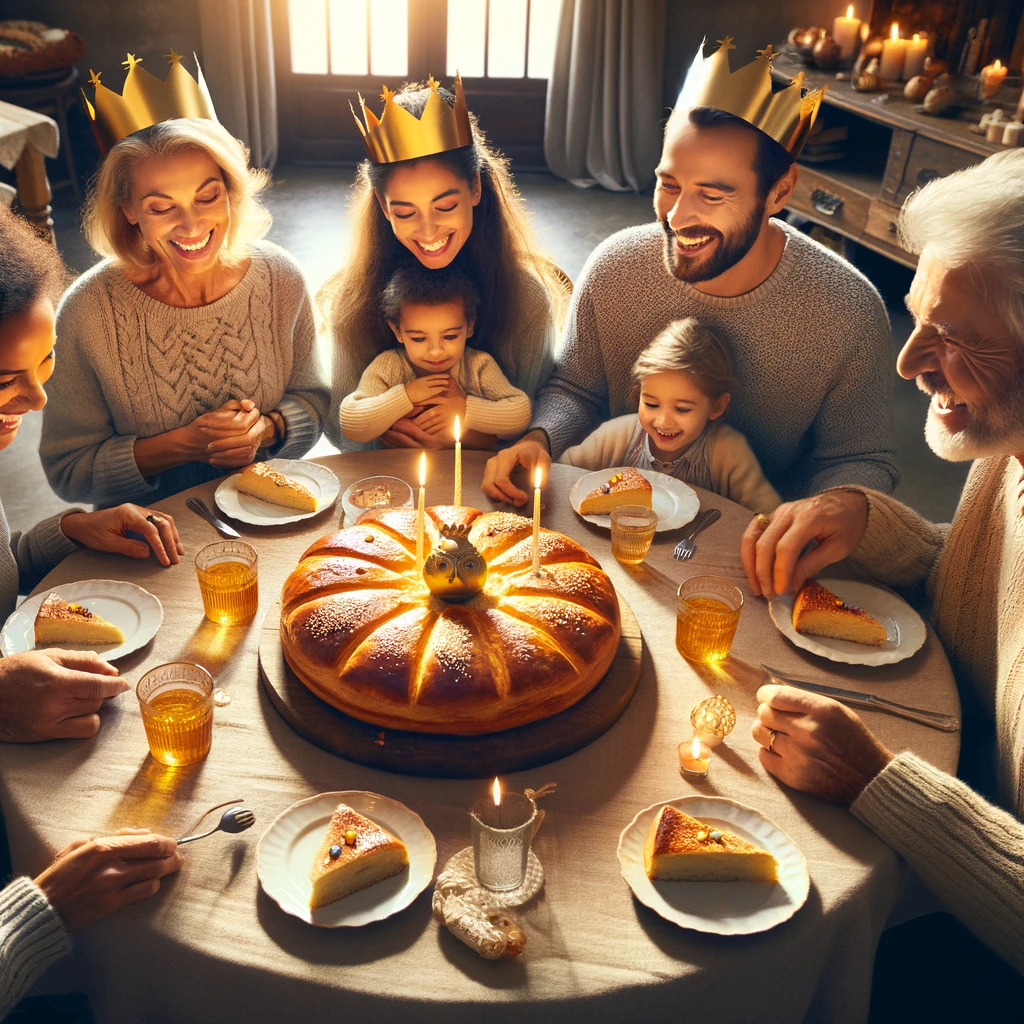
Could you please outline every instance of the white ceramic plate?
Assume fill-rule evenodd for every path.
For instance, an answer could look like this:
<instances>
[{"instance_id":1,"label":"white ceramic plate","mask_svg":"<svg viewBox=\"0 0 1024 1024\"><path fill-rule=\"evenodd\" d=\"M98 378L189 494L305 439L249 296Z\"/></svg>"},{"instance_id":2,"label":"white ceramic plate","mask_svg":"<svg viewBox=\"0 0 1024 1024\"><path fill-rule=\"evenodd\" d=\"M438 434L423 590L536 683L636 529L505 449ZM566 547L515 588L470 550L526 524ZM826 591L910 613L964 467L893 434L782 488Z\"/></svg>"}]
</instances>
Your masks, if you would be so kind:
<instances>
[{"instance_id":1,"label":"white ceramic plate","mask_svg":"<svg viewBox=\"0 0 1024 1024\"><path fill-rule=\"evenodd\" d=\"M123 644L85 645L78 643L52 644L46 646L67 650L92 650L106 660L117 659L137 650L149 642L162 624L163 612L161 603L154 595L132 583L113 580L88 580L57 586L28 598L9 616L0 635L0 649L5 656L35 649L34 623L41 604L50 593L55 593L69 602L76 602L119 627L125 638Z\"/></svg>"},{"instance_id":2,"label":"white ceramic plate","mask_svg":"<svg viewBox=\"0 0 1024 1024\"><path fill-rule=\"evenodd\" d=\"M756 810L728 799L715 797L688 796L655 804L638 813L621 834L617 851L622 875L639 901L664 918L681 926L703 932L727 935L751 934L767 930L791 918L807 899L810 881L806 862L798 847L777 825ZM777 860L779 881L774 885L752 882L665 882L649 880L644 865L644 845L651 823L666 803L701 821L722 828L767 850Z\"/></svg>"},{"instance_id":3,"label":"white ceramic plate","mask_svg":"<svg viewBox=\"0 0 1024 1024\"><path fill-rule=\"evenodd\" d=\"M280 525L295 522L313 517L333 505L340 492L340 482L333 472L319 464L300 460L272 459L267 461L267 465L296 480L308 488L318 499L318 508L316 512L302 512L260 500L251 495L240 493L237 486L239 474L234 473L224 479L216 489L214 497L218 508L233 519L253 525L262 526Z\"/></svg>"},{"instance_id":4,"label":"white ceramic plate","mask_svg":"<svg viewBox=\"0 0 1024 1024\"><path fill-rule=\"evenodd\" d=\"M364 790L324 793L299 801L280 814L261 837L257 849L257 872L262 888L286 912L318 927L355 927L386 918L407 907L432 882L436 861L435 839L420 817L400 802ZM310 867L336 807L341 801L382 826L407 845L410 865L400 873L316 910L308 907L311 890Z\"/></svg>"},{"instance_id":5,"label":"white ceramic plate","mask_svg":"<svg viewBox=\"0 0 1024 1024\"><path fill-rule=\"evenodd\" d=\"M796 632L792 622L794 597L776 595L769 599L769 612L777 628L795 645L812 653L836 662L874 666L895 663L911 656L922 646L926 638L926 626L919 614L899 596L885 588L862 582L825 578L817 581L845 602L857 606L881 622L887 630L887 639L884 645L876 647L845 640L805 635Z\"/></svg>"},{"instance_id":6,"label":"white ceramic plate","mask_svg":"<svg viewBox=\"0 0 1024 1024\"><path fill-rule=\"evenodd\" d=\"M700 507L700 500L694 490L681 481L662 473L644 470L637 470L653 485L652 506L659 518L657 533L679 528L692 521ZM582 499L591 491L606 481L623 467L618 467L588 473L575 482L570 491L570 500L574 511L589 522L610 530L610 515L581 515L580 510Z\"/></svg>"}]
</instances>

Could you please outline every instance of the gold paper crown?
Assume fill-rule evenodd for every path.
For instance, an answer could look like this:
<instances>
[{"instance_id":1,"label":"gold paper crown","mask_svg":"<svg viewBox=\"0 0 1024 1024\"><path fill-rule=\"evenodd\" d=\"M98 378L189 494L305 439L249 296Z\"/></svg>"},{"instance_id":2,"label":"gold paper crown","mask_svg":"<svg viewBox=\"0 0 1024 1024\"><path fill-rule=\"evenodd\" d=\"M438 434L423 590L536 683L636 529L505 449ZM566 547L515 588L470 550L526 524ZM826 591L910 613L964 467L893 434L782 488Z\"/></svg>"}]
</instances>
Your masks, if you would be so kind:
<instances>
[{"instance_id":1,"label":"gold paper crown","mask_svg":"<svg viewBox=\"0 0 1024 1024\"><path fill-rule=\"evenodd\" d=\"M367 106L361 94L358 99L364 117L362 122L351 105L353 116L362 135L368 155L373 162L383 164L420 158L471 145L473 141L469 114L460 77L457 73L454 84L455 102L452 108L439 93L439 84L431 75L428 81L430 94L419 118L394 101L396 92L384 85L381 97L385 106L379 118Z\"/></svg>"},{"instance_id":2,"label":"gold paper crown","mask_svg":"<svg viewBox=\"0 0 1024 1024\"><path fill-rule=\"evenodd\" d=\"M731 36L726 36L712 56L705 58L702 43L688 72L675 109L684 110L698 106L709 106L737 116L769 136L785 148L793 159L797 157L817 116L826 86L805 92L802 71L787 85L773 91L772 62L775 56L771 46L759 51L756 59L733 73L730 69L728 52L735 48Z\"/></svg>"},{"instance_id":3,"label":"gold paper crown","mask_svg":"<svg viewBox=\"0 0 1024 1024\"><path fill-rule=\"evenodd\" d=\"M217 120L216 113L197 58L198 81L180 64L182 56L172 49L165 57L170 61L170 69L163 82L139 66L141 59L130 53L123 64L129 69L120 95L100 83L100 74L90 69L90 84L95 88L95 106L83 93L86 109L104 153L126 136L160 122L174 118L201 118Z\"/></svg>"}]
</instances>

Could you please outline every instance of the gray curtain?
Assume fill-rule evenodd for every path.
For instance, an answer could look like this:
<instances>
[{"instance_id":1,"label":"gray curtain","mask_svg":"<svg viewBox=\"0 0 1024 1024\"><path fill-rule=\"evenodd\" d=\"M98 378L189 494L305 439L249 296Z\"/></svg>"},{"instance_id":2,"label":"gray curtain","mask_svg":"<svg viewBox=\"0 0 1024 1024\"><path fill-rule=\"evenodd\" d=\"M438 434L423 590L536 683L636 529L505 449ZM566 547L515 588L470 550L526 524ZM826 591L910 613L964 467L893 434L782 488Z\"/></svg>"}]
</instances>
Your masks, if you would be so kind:
<instances>
[{"instance_id":1,"label":"gray curtain","mask_svg":"<svg viewBox=\"0 0 1024 1024\"><path fill-rule=\"evenodd\" d=\"M547 164L555 174L583 187L598 184L609 190L641 192L650 185L661 148L663 119L662 80L665 26L665 0L563 0L554 67L548 90L544 145Z\"/></svg>"},{"instance_id":2,"label":"gray curtain","mask_svg":"<svg viewBox=\"0 0 1024 1024\"><path fill-rule=\"evenodd\" d=\"M204 58L203 71L220 121L230 131L250 147L252 165L272 169L278 157L278 126L271 12L271 0L208 0L199 4L201 41Z\"/></svg>"}]
</instances>

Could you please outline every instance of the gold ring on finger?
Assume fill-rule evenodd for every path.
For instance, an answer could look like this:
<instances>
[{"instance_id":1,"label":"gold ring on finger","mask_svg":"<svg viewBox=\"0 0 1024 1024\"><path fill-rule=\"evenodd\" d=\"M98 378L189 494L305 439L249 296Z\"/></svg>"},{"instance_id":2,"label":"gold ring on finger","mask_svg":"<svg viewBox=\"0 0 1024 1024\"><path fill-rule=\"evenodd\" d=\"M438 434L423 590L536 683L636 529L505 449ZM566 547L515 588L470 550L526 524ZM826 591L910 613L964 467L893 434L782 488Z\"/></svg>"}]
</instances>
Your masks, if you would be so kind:
<instances>
[{"instance_id":1,"label":"gold ring on finger","mask_svg":"<svg viewBox=\"0 0 1024 1024\"><path fill-rule=\"evenodd\" d=\"M755 516L755 520L762 529L765 529L771 525L771 517L764 513L759 513Z\"/></svg>"},{"instance_id":2,"label":"gold ring on finger","mask_svg":"<svg viewBox=\"0 0 1024 1024\"><path fill-rule=\"evenodd\" d=\"M767 750L774 753L774 744L776 737L776 733L774 730L768 729L769 737L769 741L767 746Z\"/></svg>"}]
</instances>

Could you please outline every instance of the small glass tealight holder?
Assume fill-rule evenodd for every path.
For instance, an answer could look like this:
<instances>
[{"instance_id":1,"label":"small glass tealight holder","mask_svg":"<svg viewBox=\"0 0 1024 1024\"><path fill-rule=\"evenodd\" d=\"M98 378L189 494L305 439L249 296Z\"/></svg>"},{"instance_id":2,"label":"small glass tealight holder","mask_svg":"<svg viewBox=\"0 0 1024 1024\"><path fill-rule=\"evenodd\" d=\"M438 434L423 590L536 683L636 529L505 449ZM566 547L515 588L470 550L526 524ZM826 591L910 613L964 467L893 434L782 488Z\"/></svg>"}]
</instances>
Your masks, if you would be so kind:
<instances>
[{"instance_id":1,"label":"small glass tealight holder","mask_svg":"<svg viewBox=\"0 0 1024 1024\"><path fill-rule=\"evenodd\" d=\"M691 741L685 741L679 744L678 751L681 773L695 778L704 778L707 774L712 753L710 747L701 740L699 736L694 735Z\"/></svg>"},{"instance_id":2,"label":"small glass tealight holder","mask_svg":"<svg viewBox=\"0 0 1024 1024\"><path fill-rule=\"evenodd\" d=\"M474 863L477 877L481 885L492 891L505 892L519 888L525 879L537 811L535 803L523 794L509 792L501 794L500 803L496 805L492 797L482 797L474 803L471 812Z\"/></svg>"}]
</instances>

